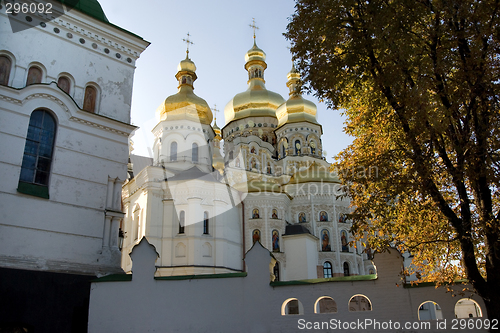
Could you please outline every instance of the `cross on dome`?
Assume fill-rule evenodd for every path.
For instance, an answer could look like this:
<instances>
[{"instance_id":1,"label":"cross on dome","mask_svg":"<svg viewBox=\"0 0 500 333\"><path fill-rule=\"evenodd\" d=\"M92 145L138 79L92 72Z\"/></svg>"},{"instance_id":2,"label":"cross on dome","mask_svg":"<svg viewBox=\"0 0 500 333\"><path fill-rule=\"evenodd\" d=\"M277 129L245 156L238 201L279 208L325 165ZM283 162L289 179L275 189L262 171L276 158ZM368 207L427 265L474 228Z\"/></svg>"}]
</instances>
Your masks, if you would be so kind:
<instances>
[{"instance_id":1,"label":"cross on dome","mask_svg":"<svg viewBox=\"0 0 500 333\"><path fill-rule=\"evenodd\" d=\"M256 29L258 29L260 28L256 26L255 23L255 18L252 18L252 24L248 25L252 28L253 28L253 37L255 41L256 38Z\"/></svg>"},{"instance_id":2,"label":"cross on dome","mask_svg":"<svg viewBox=\"0 0 500 333\"><path fill-rule=\"evenodd\" d=\"M188 58L189 52L189 47L190 43L191 45L195 44L189 39L190 37L189 31L187 34L187 38L184 38L183 40L187 45L187 51L186 49L187 56Z\"/></svg>"},{"instance_id":3,"label":"cross on dome","mask_svg":"<svg viewBox=\"0 0 500 333\"><path fill-rule=\"evenodd\" d=\"M213 106L212 110L214 113L214 121L216 120L216 116L219 111L216 107L216 104L214 104L214 108Z\"/></svg>"}]
</instances>

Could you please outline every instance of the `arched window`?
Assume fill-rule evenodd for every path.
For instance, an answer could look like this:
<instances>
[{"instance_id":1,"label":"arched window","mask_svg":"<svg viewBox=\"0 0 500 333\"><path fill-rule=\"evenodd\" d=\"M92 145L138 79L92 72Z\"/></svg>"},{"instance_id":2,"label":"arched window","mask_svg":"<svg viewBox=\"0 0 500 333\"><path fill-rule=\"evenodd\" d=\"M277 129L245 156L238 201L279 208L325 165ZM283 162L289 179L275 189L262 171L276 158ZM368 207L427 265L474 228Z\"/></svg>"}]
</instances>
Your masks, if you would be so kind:
<instances>
[{"instance_id":1,"label":"arched window","mask_svg":"<svg viewBox=\"0 0 500 333\"><path fill-rule=\"evenodd\" d=\"M440 306L436 302L430 301L426 301L420 305L418 312L418 319L421 320L436 320L443 319L442 311Z\"/></svg>"},{"instance_id":2,"label":"arched window","mask_svg":"<svg viewBox=\"0 0 500 333\"><path fill-rule=\"evenodd\" d=\"M229 160L232 161L233 159L233 151L230 151L229 154Z\"/></svg>"},{"instance_id":3,"label":"arched window","mask_svg":"<svg viewBox=\"0 0 500 333\"><path fill-rule=\"evenodd\" d=\"M31 115L29 123L27 135L21 169L18 192L35 195L48 198L48 185L54 145L56 129L56 122L53 116L48 112L44 110L35 110Z\"/></svg>"},{"instance_id":4,"label":"arched window","mask_svg":"<svg viewBox=\"0 0 500 333\"><path fill-rule=\"evenodd\" d=\"M348 263L346 262L344 262L343 267L344 272L344 276L350 276L350 268Z\"/></svg>"},{"instance_id":5,"label":"arched window","mask_svg":"<svg viewBox=\"0 0 500 333\"><path fill-rule=\"evenodd\" d=\"M286 300L285 300L282 305L281 312L282 315L300 315L304 314L303 306L301 302L297 299L295 298L291 298Z\"/></svg>"},{"instance_id":6,"label":"arched window","mask_svg":"<svg viewBox=\"0 0 500 333\"><path fill-rule=\"evenodd\" d=\"M332 269L332 264L328 261L326 261L323 265L323 272L324 278L331 278L333 276Z\"/></svg>"},{"instance_id":7,"label":"arched window","mask_svg":"<svg viewBox=\"0 0 500 333\"><path fill-rule=\"evenodd\" d=\"M301 147L300 140L296 140L294 145L295 151L295 155L300 155L301 151Z\"/></svg>"},{"instance_id":8,"label":"arched window","mask_svg":"<svg viewBox=\"0 0 500 333\"><path fill-rule=\"evenodd\" d=\"M455 305L455 318L471 318L482 317L482 312L480 307L478 303L473 300L465 298L461 298Z\"/></svg>"},{"instance_id":9,"label":"arched window","mask_svg":"<svg viewBox=\"0 0 500 333\"><path fill-rule=\"evenodd\" d=\"M9 81L10 73L12 65L11 59L6 56L2 55L1 57L0 55L0 85L8 85Z\"/></svg>"},{"instance_id":10,"label":"arched window","mask_svg":"<svg viewBox=\"0 0 500 333\"><path fill-rule=\"evenodd\" d=\"M60 77L59 77L57 85L64 91L68 94L70 93L70 86L71 84L69 78L65 77L66 76L62 76Z\"/></svg>"},{"instance_id":11,"label":"arched window","mask_svg":"<svg viewBox=\"0 0 500 333\"><path fill-rule=\"evenodd\" d=\"M203 234L209 234L209 215L207 211L204 212L203 229Z\"/></svg>"},{"instance_id":12,"label":"arched window","mask_svg":"<svg viewBox=\"0 0 500 333\"><path fill-rule=\"evenodd\" d=\"M133 237L134 241L139 239L140 237L141 225L140 214L141 210L139 205L136 205L135 209L134 207L133 218Z\"/></svg>"},{"instance_id":13,"label":"arched window","mask_svg":"<svg viewBox=\"0 0 500 333\"><path fill-rule=\"evenodd\" d=\"M276 262L273 268L273 269L274 280L272 281L280 281L279 264L280 263Z\"/></svg>"},{"instance_id":14,"label":"arched window","mask_svg":"<svg viewBox=\"0 0 500 333\"><path fill-rule=\"evenodd\" d=\"M316 154L316 145L315 141L312 141L309 143L311 154L314 154L312 155Z\"/></svg>"},{"instance_id":15,"label":"arched window","mask_svg":"<svg viewBox=\"0 0 500 333\"><path fill-rule=\"evenodd\" d=\"M170 148L170 161L177 161L177 141L176 143L175 141L171 143Z\"/></svg>"},{"instance_id":16,"label":"arched window","mask_svg":"<svg viewBox=\"0 0 500 333\"><path fill-rule=\"evenodd\" d=\"M192 145L192 162L194 163L198 163L198 144L194 143Z\"/></svg>"},{"instance_id":17,"label":"arched window","mask_svg":"<svg viewBox=\"0 0 500 333\"><path fill-rule=\"evenodd\" d=\"M179 229L178 233L180 234L184 234L185 230L185 212L183 211L181 211L179 215Z\"/></svg>"},{"instance_id":18,"label":"arched window","mask_svg":"<svg viewBox=\"0 0 500 333\"><path fill-rule=\"evenodd\" d=\"M270 174L272 173L272 171L270 163L268 161L267 168L267 173Z\"/></svg>"},{"instance_id":19,"label":"arched window","mask_svg":"<svg viewBox=\"0 0 500 333\"><path fill-rule=\"evenodd\" d=\"M42 77L43 73L41 69L40 68L36 66L33 66L29 68L28 73L26 84L26 86L33 84L41 83L42 81Z\"/></svg>"},{"instance_id":20,"label":"arched window","mask_svg":"<svg viewBox=\"0 0 500 333\"><path fill-rule=\"evenodd\" d=\"M282 158L286 156L286 149L284 144L283 143L282 150Z\"/></svg>"},{"instance_id":21,"label":"arched window","mask_svg":"<svg viewBox=\"0 0 500 333\"><path fill-rule=\"evenodd\" d=\"M83 110L94 113L96 110L97 93L97 89L95 87L91 86L87 86L85 89L85 93L83 106Z\"/></svg>"},{"instance_id":22,"label":"arched window","mask_svg":"<svg viewBox=\"0 0 500 333\"><path fill-rule=\"evenodd\" d=\"M349 309L350 312L361 311L372 311L372 307L371 302L366 296L359 294L352 296L348 303Z\"/></svg>"},{"instance_id":23,"label":"arched window","mask_svg":"<svg viewBox=\"0 0 500 333\"><path fill-rule=\"evenodd\" d=\"M323 297L318 298L316 302L315 303L315 313L319 314L326 313L336 313L337 311L337 306L335 301L330 297L326 296L321 296Z\"/></svg>"}]
</instances>

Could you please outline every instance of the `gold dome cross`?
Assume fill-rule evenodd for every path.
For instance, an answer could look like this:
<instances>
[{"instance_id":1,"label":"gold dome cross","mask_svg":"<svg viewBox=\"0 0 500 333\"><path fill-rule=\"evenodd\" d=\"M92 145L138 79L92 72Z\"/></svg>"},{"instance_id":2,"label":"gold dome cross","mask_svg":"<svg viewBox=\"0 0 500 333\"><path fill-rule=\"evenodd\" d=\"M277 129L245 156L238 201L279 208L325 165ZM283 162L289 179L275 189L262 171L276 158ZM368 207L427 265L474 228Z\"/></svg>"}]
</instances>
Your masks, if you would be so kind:
<instances>
[{"instance_id":1,"label":"gold dome cross","mask_svg":"<svg viewBox=\"0 0 500 333\"><path fill-rule=\"evenodd\" d=\"M190 35L188 31L187 36L187 38L184 38L183 41L186 42L187 46L187 51L186 49L187 56L189 53L189 47L190 43L191 45L195 44L189 39Z\"/></svg>"},{"instance_id":2,"label":"gold dome cross","mask_svg":"<svg viewBox=\"0 0 500 333\"><path fill-rule=\"evenodd\" d=\"M253 37L255 41L256 36L255 31L256 33L256 29L260 29L255 25L255 18L252 18L252 24L248 25L252 28L253 28Z\"/></svg>"}]
</instances>

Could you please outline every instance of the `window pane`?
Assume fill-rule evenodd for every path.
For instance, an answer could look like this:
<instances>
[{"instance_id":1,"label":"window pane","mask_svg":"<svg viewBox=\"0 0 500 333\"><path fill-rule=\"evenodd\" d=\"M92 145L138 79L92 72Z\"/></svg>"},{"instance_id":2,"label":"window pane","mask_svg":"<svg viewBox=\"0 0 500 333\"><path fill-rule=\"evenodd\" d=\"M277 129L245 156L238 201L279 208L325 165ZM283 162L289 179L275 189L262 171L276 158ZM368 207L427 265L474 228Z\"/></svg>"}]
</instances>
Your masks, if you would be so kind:
<instances>
[{"instance_id":1,"label":"window pane","mask_svg":"<svg viewBox=\"0 0 500 333\"><path fill-rule=\"evenodd\" d=\"M33 126L39 128L43 127L42 126L42 122L44 111L37 110L33 112L30 118L30 124L29 122L30 127Z\"/></svg>"},{"instance_id":2,"label":"window pane","mask_svg":"<svg viewBox=\"0 0 500 333\"><path fill-rule=\"evenodd\" d=\"M25 151L25 153L32 155L36 155L37 154L38 146L39 146L38 143L30 140L26 140Z\"/></svg>"},{"instance_id":3,"label":"window pane","mask_svg":"<svg viewBox=\"0 0 500 333\"><path fill-rule=\"evenodd\" d=\"M22 168L33 169L35 169L36 159L36 157L31 155L25 154L23 157Z\"/></svg>"},{"instance_id":4,"label":"window pane","mask_svg":"<svg viewBox=\"0 0 500 333\"><path fill-rule=\"evenodd\" d=\"M36 172L35 183L37 184L44 185L48 185L48 173L39 171Z\"/></svg>"},{"instance_id":5,"label":"window pane","mask_svg":"<svg viewBox=\"0 0 500 333\"><path fill-rule=\"evenodd\" d=\"M38 160L37 170L45 172L49 172L50 170L50 159L45 158L41 157Z\"/></svg>"},{"instance_id":6,"label":"window pane","mask_svg":"<svg viewBox=\"0 0 500 333\"><path fill-rule=\"evenodd\" d=\"M50 158L52 154L52 145L42 144L41 143L39 151L39 155L45 157Z\"/></svg>"},{"instance_id":7,"label":"window pane","mask_svg":"<svg viewBox=\"0 0 500 333\"><path fill-rule=\"evenodd\" d=\"M22 169L21 167L20 181L29 182L29 183L33 182L34 172L34 170L32 169L28 169L23 167Z\"/></svg>"},{"instance_id":8,"label":"window pane","mask_svg":"<svg viewBox=\"0 0 500 333\"><path fill-rule=\"evenodd\" d=\"M43 129L46 131L50 132L54 132L55 128L55 123L53 118L46 113L45 112L45 116L43 118Z\"/></svg>"},{"instance_id":9,"label":"window pane","mask_svg":"<svg viewBox=\"0 0 500 333\"><path fill-rule=\"evenodd\" d=\"M30 125L28 129L27 139L38 141L39 140L40 130L41 132L40 128L35 127Z\"/></svg>"}]
</instances>

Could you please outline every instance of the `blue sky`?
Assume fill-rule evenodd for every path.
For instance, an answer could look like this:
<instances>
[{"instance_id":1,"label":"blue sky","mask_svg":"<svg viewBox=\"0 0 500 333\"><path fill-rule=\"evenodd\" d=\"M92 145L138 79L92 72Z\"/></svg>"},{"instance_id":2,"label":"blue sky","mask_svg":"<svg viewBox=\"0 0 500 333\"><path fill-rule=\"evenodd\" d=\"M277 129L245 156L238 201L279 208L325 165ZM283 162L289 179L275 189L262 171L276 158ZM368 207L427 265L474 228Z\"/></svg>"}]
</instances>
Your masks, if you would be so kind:
<instances>
[{"instance_id":1,"label":"blue sky","mask_svg":"<svg viewBox=\"0 0 500 333\"><path fill-rule=\"evenodd\" d=\"M198 78L194 84L196 94L207 101L212 108L215 103L220 111L217 115L217 123L221 128L225 125L223 111L225 105L238 93L247 89L247 73L244 68L244 55L253 46L253 30L250 26L253 17L259 28L256 32L258 46L266 52L268 68L265 73L266 88L280 94L287 100L286 75L291 68L291 56L288 48L289 44L283 37L289 18L294 13L294 0L257 0L249 2L234 0L200 1L202 0L180 1L163 1L145 0L140 2L127 0L100 0L100 4L110 22L141 36L152 44L143 53L136 64L132 105L132 123L140 128L135 133L133 140L136 154L148 156L153 140L151 130L157 122L155 112L158 106L169 96L177 92L177 82L175 78L178 62L185 58L186 45L183 41L188 31L194 44L190 46L190 57L196 64ZM327 110L325 105L312 96L305 96L318 106L318 120L323 126L323 144L327 154L327 160L333 162L333 156L349 145L352 139L343 133L344 120L338 110Z\"/></svg>"}]
</instances>

